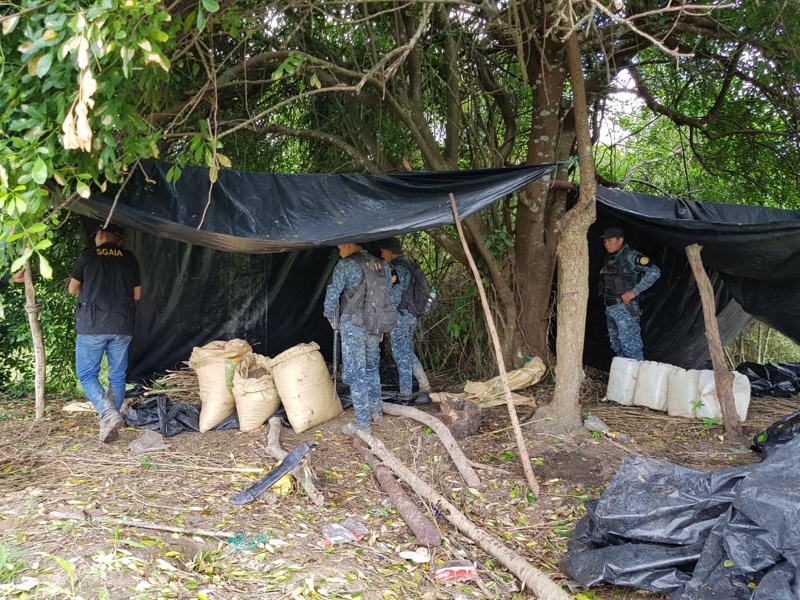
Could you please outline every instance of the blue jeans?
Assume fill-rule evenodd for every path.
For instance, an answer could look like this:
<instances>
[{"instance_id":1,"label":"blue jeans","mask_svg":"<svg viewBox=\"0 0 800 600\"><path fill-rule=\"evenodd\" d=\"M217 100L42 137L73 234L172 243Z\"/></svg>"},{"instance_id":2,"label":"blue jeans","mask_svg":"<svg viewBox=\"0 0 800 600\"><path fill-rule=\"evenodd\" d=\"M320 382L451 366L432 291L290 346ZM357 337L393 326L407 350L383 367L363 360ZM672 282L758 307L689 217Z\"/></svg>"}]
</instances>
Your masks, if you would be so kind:
<instances>
[{"instance_id":1,"label":"blue jeans","mask_svg":"<svg viewBox=\"0 0 800 600\"><path fill-rule=\"evenodd\" d=\"M124 401L126 376L128 360L128 349L133 337L128 335L102 334L78 334L76 345L76 373L87 397L92 403L100 415L108 408L105 401L109 401L119 411ZM102 358L105 353L107 357L108 367L108 393L103 387L99 380Z\"/></svg>"}]
</instances>

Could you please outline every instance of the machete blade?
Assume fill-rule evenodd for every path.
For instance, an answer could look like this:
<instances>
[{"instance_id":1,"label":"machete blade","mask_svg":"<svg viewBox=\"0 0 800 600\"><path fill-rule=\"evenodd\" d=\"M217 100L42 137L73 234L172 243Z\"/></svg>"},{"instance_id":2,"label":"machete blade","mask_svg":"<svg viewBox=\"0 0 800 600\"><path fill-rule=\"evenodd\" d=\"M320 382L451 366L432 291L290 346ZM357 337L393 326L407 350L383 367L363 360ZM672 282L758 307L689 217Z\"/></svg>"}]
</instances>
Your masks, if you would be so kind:
<instances>
[{"instance_id":1,"label":"machete blade","mask_svg":"<svg viewBox=\"0 0 800 600\"><path fill-rule=\"evenodd\" d=\"M297 466L305 456L313 447L317 446L317 442L312 441L301 444L290 452L283 458L282 462L261 479L248 488L231 498L230 503L234 505L243 505L252 502L256 499L285 475Z\"/></svg>"}]
</instances>

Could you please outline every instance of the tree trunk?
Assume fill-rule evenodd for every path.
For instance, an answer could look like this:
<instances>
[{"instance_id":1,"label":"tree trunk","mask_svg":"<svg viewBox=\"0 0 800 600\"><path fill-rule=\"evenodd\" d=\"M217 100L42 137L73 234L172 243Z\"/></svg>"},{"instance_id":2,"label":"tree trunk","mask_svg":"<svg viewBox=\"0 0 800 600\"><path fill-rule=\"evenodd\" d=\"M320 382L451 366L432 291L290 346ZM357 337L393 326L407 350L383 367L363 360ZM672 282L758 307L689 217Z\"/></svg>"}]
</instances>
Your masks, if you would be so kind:
<instances>
[{"instance_id":1,"label":"tree trunk","mask_svg":"<svg viewBox=\"0 0 800 600\"><path fill-rule=\"evenodd\" d=\"M551 188L552 176L533 183L521 192L516 216L514 282L516 282L521 346L525 351L541 357L546 364L552 364L549 343L552 283L556 264L557 216L547 209L554 197ZM562 133L561 104L566 75L563 51L549 40L541 50L534 41L525 45L526 72L533 96L533 108L526 160L526 164L535 165L557 162ZM568 157L571 142L566 149Z\"/></svg>"},{"instance_id":2,"label":"tree trunk","mask_svg":"<svg viewBox=\"0 0 800 600\"><path fill-rule=\"evenodd\" d=\"M34 353L35 383L35 416L37 420L43 418L45 407L46 361L45 349L42 330L40 321L41 307L37 305L30 260L25 263L25 290L26 302L25 307L28 317Z\"/></svg>"},{"instance_id":3,"label":"tree trunk","mask_svg":"<svg viewBox=\"0 0 800 600\"><path fill-rule=\"evenodd\" d=\"M686 253L700 292L704 318L706 335L713 366L717 397L722 411L724 425L726 434L742 438L742 430L735 407L733 392L734 375L728 370L720 337L716 315L713 287L702 264L701 254L702 246L694 244L686 247Z\"/></svg>"},{"instance_id":4,"label":"tree trunk","mask_svg":"<svg viewBox=\"0 0 800 600\"><path fill-rule=\"evenodd\" d=\"M561 235L558 248L558 312L556 385L552 404L537 411L536 416L554 419L545 427L550 429L569 430L581 428L580 388L583 377L583 366L582 362L588 297L588 229L595 219L596 176L592 151L589 119L577 32L572 30L566 42L567 55L572 87L581 184L578 204L564 215L560 221Z\"/></svg>"}]
</instances>

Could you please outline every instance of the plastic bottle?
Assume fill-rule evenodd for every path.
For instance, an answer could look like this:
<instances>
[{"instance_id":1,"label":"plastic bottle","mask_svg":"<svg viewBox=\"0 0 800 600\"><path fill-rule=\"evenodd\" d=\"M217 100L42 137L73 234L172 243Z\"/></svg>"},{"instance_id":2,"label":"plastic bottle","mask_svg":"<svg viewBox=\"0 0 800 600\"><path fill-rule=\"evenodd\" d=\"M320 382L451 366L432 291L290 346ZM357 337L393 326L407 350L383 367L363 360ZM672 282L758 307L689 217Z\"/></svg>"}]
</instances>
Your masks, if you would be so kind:
<instances>
[{"instance_id":1,"label":"plastic bottle","mask_svg":"<svg viewBox=\"0 0 800 600\"><path fill-rule=\"evenodd\" d=\"M605 436L613 440L625 443L633 443L631 436L627 434L614 431L607 430L607 431L602 432Z\"/></svg>"},{"instance_id":2,"label":"plastic bottle","mask_svg":"<svg viewBox=\"0 0 800 600\"><path fill-rule=\"evenodd\" d=\"M432 288L430 293L426 301L424 312L426 315L432 313L432 302L436 299L437 295L436 289Z\"/></svg>"}]
</instances>

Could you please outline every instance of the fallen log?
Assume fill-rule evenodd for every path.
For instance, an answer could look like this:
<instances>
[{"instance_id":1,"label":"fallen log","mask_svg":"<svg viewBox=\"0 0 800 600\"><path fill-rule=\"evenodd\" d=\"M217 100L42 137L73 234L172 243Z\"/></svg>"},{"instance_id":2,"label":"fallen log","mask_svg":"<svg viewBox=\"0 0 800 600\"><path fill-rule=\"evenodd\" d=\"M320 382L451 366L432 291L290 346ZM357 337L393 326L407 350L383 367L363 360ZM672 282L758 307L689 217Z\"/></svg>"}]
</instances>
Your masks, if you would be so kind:
<instances>
[{"instance_id":1,"label":"fallen log","mask_svg":"<svg viewBox=\"0 0 800 600\"><path fill-rule=\"evenodd\" d=\"M540 600L570 600L570 596L565 592L544 573L532 565L524 558L482 529L473 524L467 517L428 484L404 466L400 460L384 446L379 439L358 429L353 423L343 425L342 432L348 435L357 436L370 446L373 453L399 477L405 481L416 493L442 512L444 517L464 535L473 541L476 545L499 561L520 579L523 584Z\"/></svg>"},{"instance_id":2,"label":"fallen log","mask_svg":"<svg viewBox=\"0 0 800 600\"><path fill-rule=\"evenodd\" d=\"M383 413L395 416L404 416L418 421L428 426L435 432L446 449L462 477L469 487L477 488L481 487L481 481L471 466L469 461L446 425L438 419L416 408L383 402L382 407Z\"/></svg>"},{"instance_id":3,"label":"fallen log","mask_svg":"<svg viewBox=\"0 0 800 600\"><path fill-rule=\"evenodd\" d=\"M417 506L405 492L393 476L392 471L381 462L365 445L360 439L354 438L354 445L372 469L383 491L387 494L405 522L414 534L419 544L430 547L441 545L441 535L435 523L423 515Z\"/></svg>"},{"instance_id":4,"label":"fallen log","mask_svg":"<svg viewBox=\"0 0 800 600\"><path fill-rule=\"evenodd\" d=\"M300 464L289 472L297 479L314 505L321 506L324 504L324 496L318 491L314 481L316 479L311 468ZM277 460L282 460L288 453L280 446L280 434L282 427L280 418L276 417L272 417L269 421L269 429L266 449L269 454Z\"/></svg>"}]
</instances>

